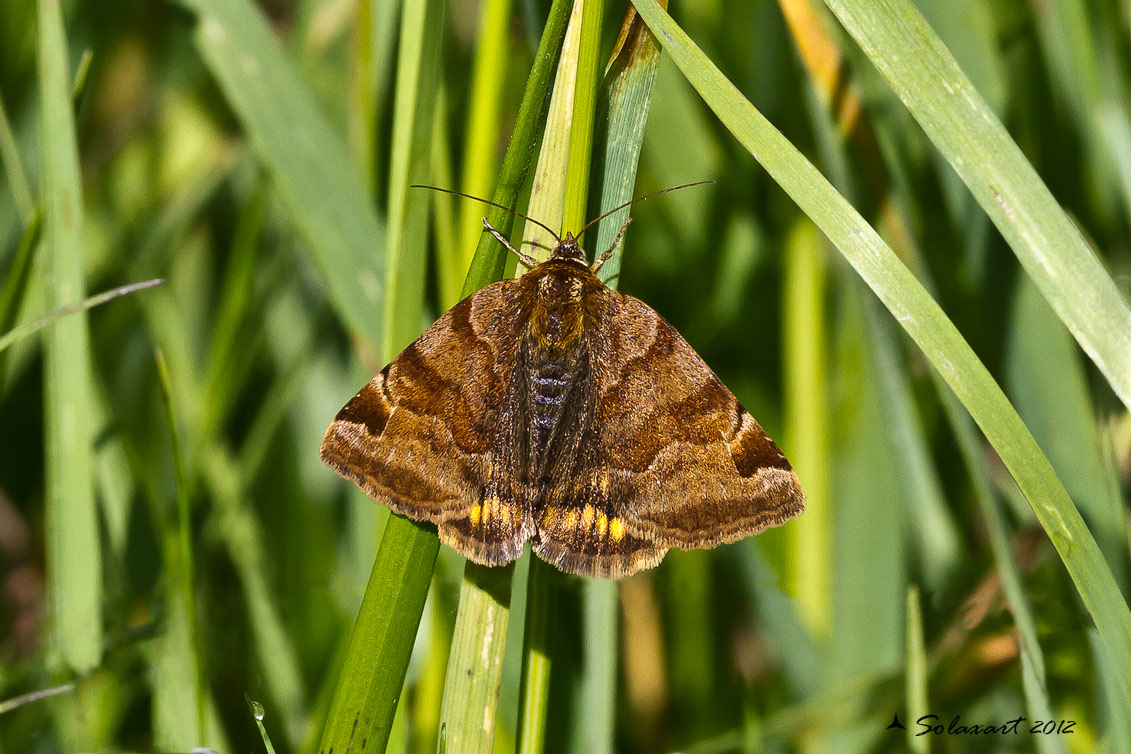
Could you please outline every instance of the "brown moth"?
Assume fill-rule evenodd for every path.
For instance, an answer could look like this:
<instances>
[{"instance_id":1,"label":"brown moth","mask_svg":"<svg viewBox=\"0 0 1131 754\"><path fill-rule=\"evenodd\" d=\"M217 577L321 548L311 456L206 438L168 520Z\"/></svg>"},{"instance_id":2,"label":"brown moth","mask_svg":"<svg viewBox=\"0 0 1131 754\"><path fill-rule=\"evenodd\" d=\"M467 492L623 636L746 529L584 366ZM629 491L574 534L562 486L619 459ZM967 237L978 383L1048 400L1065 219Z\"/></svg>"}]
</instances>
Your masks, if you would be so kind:
<instances>
[{"instance_id":1,"label":"brown moth","mask_svg":"<svg viewBox=\"0 0 1131 754\"><path fill-rule=\"evenodd\" d=\"M321 445L321 457L331 468L399 515L436 524L441 541L476 563L494 566L516 559L529 539L536 554L566 573L617 579L657 565L669 548L698 549L736 541L801 514L805 501L797 476L777 446L679 333L644 302L606 287L596 275L612 248L590 266L574 235L567 233L543 264L517 251L483 219L487 229L532 269L520 277L490 284L455 305L368 383L338 412Z\"/></svg>"}]
</instances>

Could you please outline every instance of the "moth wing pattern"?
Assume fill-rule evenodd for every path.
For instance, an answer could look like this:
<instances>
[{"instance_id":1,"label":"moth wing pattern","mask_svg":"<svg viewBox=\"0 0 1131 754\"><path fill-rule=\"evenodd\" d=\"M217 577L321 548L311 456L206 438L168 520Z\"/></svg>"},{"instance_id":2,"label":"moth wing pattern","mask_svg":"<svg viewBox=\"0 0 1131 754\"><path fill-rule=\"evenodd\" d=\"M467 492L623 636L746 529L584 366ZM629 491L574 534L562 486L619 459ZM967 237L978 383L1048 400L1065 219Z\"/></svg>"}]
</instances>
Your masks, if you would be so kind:
<instances>
[{"instance_id":1,"label":"moth wing pattern","mask_svg":"<svg viewBox=\"0 0 1131 754\"><path fill-rule=\"evenodd\" d=\"M573 424L565 434L573 440L560 450L536 515L537 534L532 544L537 555L566 573L596 577L618 578L658 565L669 547L628 531L625 526L625 501L616 497L622 492L611 485L612 473L601 439L602 417L595 413L595 393L592 380L586 380L573 411L568 415Z\"/></svg>"},{"instance_id":2,"label":"moth wing pattern","mask_svg":"<svg viewBox=\"0 0 1131 754\"><path fill-rule=\"evenodd\" d=\"M409 518L437 524L440 540L471 560L486 565L501 565L518 557L534 526L522 487L514 439L521 430L521 418L513 409L519 337L525 324L523 290L513 278L488 285L450 309L368 383L337 413L321 444L321 459L376 501Z\"/></svg>"},{"instance_id":3,"label":"moth wing pattern","mask_svg":"<svg viewBox=\"0 0 1131 754\"><path fill-rule=\"evenodd\" d=\"M611 497L619 501L617 514L622 520L626 535L659 548L699 549L735 541L801 515L805 501L797 476L781 451L684 338L656 312L636 298L604 288L592 302L593 336L590 341L595 414L603 418L598 428L600 453L607 464Z\"/></svg>"}]
</instances>

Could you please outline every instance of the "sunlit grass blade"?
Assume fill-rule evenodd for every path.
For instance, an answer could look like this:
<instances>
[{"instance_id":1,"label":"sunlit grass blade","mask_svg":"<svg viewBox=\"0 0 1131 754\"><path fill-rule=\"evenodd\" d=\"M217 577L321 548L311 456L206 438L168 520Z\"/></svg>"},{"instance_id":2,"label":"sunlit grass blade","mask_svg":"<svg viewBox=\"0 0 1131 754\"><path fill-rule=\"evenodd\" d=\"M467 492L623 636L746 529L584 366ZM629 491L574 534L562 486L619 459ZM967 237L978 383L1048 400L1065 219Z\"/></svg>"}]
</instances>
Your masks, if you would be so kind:
<instances>
[{"instance_id":1,"label":"sunlit grass blade","mask_svg":"<svg viewBox=\"0 0 1131 754\"><path fill-rule=\"evenodd\" d=\"M82 301L60 307L33 321L19 326L12 330L0 336L0 353L21 337L26 337L69 315L88 310L123 296L160 285L164 283L164 279L154 279L123 286L92 296Z\"/></svg>"},{"instance_id":2,"label":"sunlit grass blade","mask_svg":"<svg viewBox=\"0 0 1131 754\"><path fill-rule=\"evenodd\" d=\"M436 276L441 308L448 308L458 302L474 246L473 240L465 248L461 247L455 202L457 197L442 191L431 191L432 231L435 241ZM441 188L456 185L452 167L453 155L447 127L450 118L447 88L441 81L436 94L430 154L430 171L434 182ZM415 187L412 191L427 191ZM467 200L466 204L479 204Z\"/></svg>"},{"instance_id":3,"label":"sunlit grass blade","mask_svg":"<svg viewBox=\"0 0 1131 754\"><path fill-rule=\"evenodd\" d=\"M582 586L583 612L583 690L581 696L584 707L579 713L585 734L584 750L593 754L610 753L614 751L617 714L617 688L619 657L618 648L619 612L619 585L617 581L605 579L587 579Z\"/></svg>"},{"instance_id":4,"label":"sunlit grass blade","mask_svg":"<svg viewBox=\"0 0 1131 754\"><path fill-rule=\"evenodd\" d=\"M656 73L660 58L660 47L635 12L630 6L601 85L594 143L595 180L601 191L596 217L632 199ZM600 221L584 242L593 256L601 255L611 245L631 212L627 207ZM623 243L599 270L599 275L608 287L617 288L623 249ZM666 8L666 0L660 4Z\"/></svg>"},{"instance_id":5,"label":"sunlit grass blade","mask_svg":"<svg viewBox=\"0 0 1131 754\"><path fill-rule=\"evenodd\" d=\"M1102 265L981 96L913 5L905 0L825 0L828 5L886 79L1001 232L1043 294L1127 406L1131 408L1131 309Z\"/></svg>"},{"instance_id":6,"label":"sunlit grass blade","mask_svg":"<svg viewBox=\"0 0 1131 754\"><path fill-rule=\"evenodd\" d=\"M570 130L566 171L568 177L562 212L562 230L582 227L587 220L589 179L593 157L592 153L594 121L599 91L599 75L601 59L600 46L605 4L605 0L578 0L574 10L583 9L576 61L570 117ZM563 52L563 60L572 57L571 52Z\"/></svg>"},{"instance_id":7,"label":"sunlit grass blade","mask_svg":"<svg viewBox=\"0 0 1131 754\"><path fill-rule=\"evenodd\" d=\"M916 343L954 391L986 435L1021 488L1072 577L1113 659L1113 669L1131 703L1131 614L1093 537L1036 442L980 361L937 304L879 236L799 152L737 90L653 0L638 0L636 7L683 72L732 133L826 234ZM1115 332L1121 317L1117 316L1104 325Z\"/></svg>"},{"instance_id":8,"label":"sunlit grass blade","mask_svg":"<svg viewBox=\"0 0 1131 754\"><path fill-rule=\"evenodd\" d=\"M525 214L552 228L561 228L564 216L564 206L570 163L571 118L576 94L578 58L581 44L585 0L574 0L562 47L537 163L535 167L530 198ZM557 241L537 224L527 221L522 235L522 243L537 243L541 246L531 246L527 253L539 260L546 259ZM520 264L516 275L525 272L524 266Z\"/></svg>"},{"instance_id":9,"label":"sunlit grass blade","mask_svg":"<svg viewBox=\"0 0 1131 754\"><path fill-rule=\"evenodd\" d=\"M450 752L490 752L495 736L497 716L496 712L510 610L511 582L514 571L513 564L498 569L467 562L460 592L460 599L447 667L441 714L439 750Z\"/></svg>"},{"instance_id":10,"label":"sunlit grass blade","mask_svg":"<svg viewBox=\"0 0 1131 754\"><path fill-rule=\"evenodd\" d=\"M445 588L444 578L441 572L434 580L429 602L431 608L426 657L413 689L413 703L410 709L411 727L409 746L410 751L436 751L442 724L442 708L450 649L453 642L455 613L457 608L453 601L459 598L453 589ZM494 729L496 733L501 728L497 723Z\"/></svg>"},{"instance_id":11,"label":"sunlit grass blade","mask_svg":"<svg viewBox=\"0 0 1131 754\"><path fill-rule=\"evenodd\" d=\"M354 26L353 53L351 57L351 83L352 95L349 114L349 139L352 153L360 165L365 183L371 196L375 193L382 176L382 155L378 147L382 142L380 137L381 111L393 67L390 63L394 51L400 0L365 0L358 5Z\"/></svg>"},{"instance_id":12,"label":"sunlit grass blade","mask_svg":"<svg viewBox=\"0 0 1131 754\"><path fill-rule=\"evenodd\" d=\"M787 528L789 540L788 584L807 627L817 636L826 637L831 629L833 503L836 498L831 490L830 425L825 315L826 283L825 241L807 220L797 223L786 245L784 293L785 389L787 427L785 449L802 482L806 497L806 513Z\"/></svg>"},{"instance_id":13,"label":"sunlit grass blade","mask_svg":"<svg viewBox=\"0 0 1131 754\"><path fill-rule=\"evenodd\" d=\"M381 342L384 292L384 230L368 198L363 179L347 152L343 138L330 126L257 9L249 0L183 0L199 14L196 43L263 162L267 165L295 224L304 237L320 269L330 299L342 320L373 347Z\"/></svg>"},{"instance_id":14,"label":"sunlit grass blade","mask_svg":"<svg viewBox=\"0 0 1131 754\"><path fill-rule=\"evenodd\" d=\"M84 312L59 321L44 341L46 548L51 645L64 665L83 674L97 666L102 656L102 570L100 537L93 490L92 459L93 426L90 414L92 379L88 325ZM81 181L68 75L68 55L60 4L51 0L38 0L38 42L45 213L45 231L49 300L54 307L66 306L84 297Z\"/></svg>"},{"instance_id":15,"label":"sunlit grass blade","mask_svg":"<svg viewBox=\"0 0 1131 754\"><path fill-rule=\"evenodd\" d=\"M547 96L551 88L572 7L572 0L553 0L526 85L513 132L501 168L492 201L503 206L514 207L519 193L526 179L547 114ZM460 297L464 297L502 276L508 252L488 233L482 231ZM510 236L515 216L498 208L486 208L485 215L492 226L505 236Z\"/></svg>"}]
</instances>

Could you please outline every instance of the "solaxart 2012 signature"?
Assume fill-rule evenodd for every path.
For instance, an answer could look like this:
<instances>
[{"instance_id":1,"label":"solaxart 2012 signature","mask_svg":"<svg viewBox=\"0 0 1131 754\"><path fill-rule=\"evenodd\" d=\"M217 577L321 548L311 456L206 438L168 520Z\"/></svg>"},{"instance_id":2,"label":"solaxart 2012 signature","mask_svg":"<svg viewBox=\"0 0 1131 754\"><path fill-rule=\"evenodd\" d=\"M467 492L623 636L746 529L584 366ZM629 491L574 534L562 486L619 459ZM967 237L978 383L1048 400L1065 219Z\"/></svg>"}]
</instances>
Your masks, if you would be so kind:
<instances>
[{"instance_id":1,"label":"solaxart 2012 signature","mask_svg":"<svg viewBox=\"0 0 1131 754\"><path fill-rule=\"evenodd\" d=\"M1032 735L1062 735L1074 733L1075 720L1037 720L1029 723L1028 718L1022 716L1000 723L989 723L967 724L961 722L961 716L956 714L946 726L941 723L938 715L930 714L921 717L915 722L921 729L915 736L934 735L1019 735L1027 732Z\"/></svg>"}]
</instances>

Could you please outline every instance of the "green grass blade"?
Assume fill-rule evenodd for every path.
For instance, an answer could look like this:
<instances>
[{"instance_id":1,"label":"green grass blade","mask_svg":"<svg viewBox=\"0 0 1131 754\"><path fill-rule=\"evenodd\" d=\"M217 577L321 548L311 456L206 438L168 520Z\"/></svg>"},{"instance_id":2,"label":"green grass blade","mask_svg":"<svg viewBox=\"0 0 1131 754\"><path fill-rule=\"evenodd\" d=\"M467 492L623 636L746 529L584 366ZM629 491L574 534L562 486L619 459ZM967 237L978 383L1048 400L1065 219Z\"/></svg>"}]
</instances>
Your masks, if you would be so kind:
<instances>
[{"instance_id":1,"label":"green grass blade","mask_svg":"<svg viewBox=\"0 0 1131 754\"><path fill-rule=\"evenodd\" d=\"M382 342L383 361L390 361L419 335L421 329L428 241L429 208L433 198L427 191L408 188L411 183L430 184L432 136L437 95L441 40L444 29L446 0L420 0L404 6L398 55L388 193L388 220L386 226L386 263L385 336Z\"/></svg>"},{"instance_id":2,"label":"green grass blade","mask_svg":"<svg viewBox=\"0 0 1131 754\"><path fill-rule=\"evenodd\" d=\"M525 214L552 228L562 228L571 156L570 145L572 134L571 120L578 85L577 72L585 4L584 0L575 0L563 43L538 159L535 169L529 203ZM540 245L531 247L526 252L539 261L547 258L556 241L537 224L527 221L522 236L523 243L533 242ZM520 263L515 275L525 272L525 267Z\"/></svg>"},{"instance_id":3,"label":"green grass blade","mask_svg":"<svg viewBox=\"0 0 1131 754\"><path fill-rule=\"evenodd\" d=\"M364 181L349 156L342 137L330 126L256 7L247 0L183 0L199 14L195 42L263 162L267 166L298 230L302 233L321 272L330 299L342 320L373 347L380 343L383 334L384 230L368 199Z\"/></svg>"},{"instance_id":4,"label":"green grass blade","mask_svg":"<svg viewBox=\"0 0 1131 754\"><path fill-rule=\"evenodd\" d=\"M834 495L831 486L830 418L828 400L829 374L826 365L825 289L826 285L825 241L806 219L797 224L786 245L784 293L785 387L788 455L803 482L807 502L806 513L789 527L789 589L798 601L798 608L809 630L816 636L826 637L831 629L832 577L832 524Z\"/></svg>"},{"instance_id":5,"label":"green grass blade","mask_svg":"<svg viewBox=\"0 0 1131 754\"><path fill-rule=\"evenodd\" d=\"M497 147L501 122L501 102L507 69L513 59L508 36L512 21L513 0L487 0L480 4L479 30L472 72L464 146L465 151L460 179L460 190L475 196L486 196L494 184L497 164ZM483 230L481 221L483 206L473 202L464 202L460 206L457 234L457 251L453 265L465 277ZM445 300L457 301L460 289L445 291Z\"/></svg>"},{"instance_id":6,"label":"green grass blade","mask_svg":"<svg viewBox=\"0 0 1131 754\"><path fill-rule=\"evenodd\" d=\"M38 690L0 701L0 716L30 704L57 696L73 692L75 688L75 683L67 683Z\"/></svg>"},{"instance_id":7,"label":"green grass blade","mask_svg":"<svg viewBox=\"0 0 1131 754\"><path fill-rule=\"evenodd\" d=\"M566 173L568 177L562 213L562 229L580 229L587 220L589 178L593 156L592 151L595 114L599 90L600 43L605 0L584 0L582 20L574 81L574 93L571 111L570 130Z\"/></svg>"},{"instance_id":8,"label":"green grass blade","mask_svg":"<svg viewBox=\"0 0 1131 754\"><path fill-rule=\"evenodd\" d=\"M452 639L444 686L441 716L439 751L458 752L491 752L496 729L497 706L510 608L511 584L514 571L513 564L500 568L481 566L468 561L460 591L458 612Z\"/></svg>"},{"instance_id":9,"label":"green grass blade","mask_svg":"<svg viewBox=\"0 0 1131 754\"><path fill-rule=\"evenodd\" d=\"M1131 408L1131 309L1101 264L984 100L913 5L906 0L825 0L828 5L886 79L1001 232L1043 294L1127 406Z\"/></svg>"},{"instance_id":10,"label":"green grass blade","mask_svg":"<svg viewBox=\"0 0 1131 754\"><path fill-rule=\"evenodd\" d=\"M578 716L584 722L584 751L594 754L605 754L615 751L615 734L617 715L617 704L619 604L619 582L607 579L586 579L583 584L583 686L581 696L583 707Z\"/></svg>"},{"instance_id":11,"label":"green grass blade","mask_svg":"<svg viewBox=\"0 0 1131 754\"><path fill-rule=\"evenodd\" d=\"M188 635L188 650L193 656L194 675L188 696L195 701L196 723L196 740L203 741L206 737L206 693L203 644L196 602L191 511L187 476L181 446L168 367L161 351L157 349L155 358L175 468L177 521L175 542L167 553L175 577L169 585L170 598L179 601Z\"/></svg>"},{"instance_id":12,"label":"green grass blade","mask_svg":"<svg viewBox=\"0 0 1131 754\"><path fill-rule=\"evenodd\" d=\"M33 262L40 244L43 222L43 214L42 207L37 207L21 238L19 245L0 289L0 331L7 331L13 327L32 279ZM3 390L6 380L8 355L0 352L0 391Z\"/></svg>"},{"instance_id":13,"label":"green grass blade","mask_svg":"<svg viewBox=\"0 0 1131 754\"><path fill-rule=\"evenodd\" d=\"M69 315L83 312L123 296L160 285L164 283L164 279L155 279L118 287L90 297L82 301L60 307L33 321L19 326L0 336L0 353L20 338L27 337Z\"/></svg>"},{"instance_id":14,"label":"green grass blade","mask_svg":"<svg viewBox=\"0 0 1131 754\"><path fill-rule=\"evenodd\" d=\"M388 520L354 628L322 736L318 752L347 751L365 741L367 748L380 752L387 744L404 681L413 644L426 598L439 545L434 529L397 516L390 516Z\"/></svg>"},{"instance_id":15,"label":"green grass blade","mask_svg":"<svg viewBox=\"0 0 1131 754\"><path fill-rule=\"evenodd\" d=\"M82 674L98 665L102 654L102 570L100 537L93 490L92 457L93 421L89 412L93 397L88 324L84 312L59 321L44 340L44 367L46 492L46 547L51 644L65 665ZM67 48L60 4L54 0L39 0L37 8L43 168L45 201L45 233L50 302L58 308L83 298L82 198L80 172L67 69Z\"/></svg>"},{"instance_id":16,"label":"green grass blade","mask_svg":"<svg viewBox=\"0 0 1131 754\"><path fill-rule=\"evenodd\" d=\"M455 203L456 197L443 191L431 191L432 232L435 239L436 278L441 308L449 308L459 301L459 295L465 280L471 256L474 251L474 240L466 245L466 251L461 247L456 217ZM447 127L450 117L446 84L441 81L437 88L430 156L430 168L434 185L441 187L454 186L456 182L452 170L452 150Z\"/></svg>"},{"instance_id":17,"label":"green grass blade","mask_svg":"<svg viewBox=\"0 0 1131 754\"><path fill-rule=\"evenodd\" d=\"M388 84L397 26L396 21L400 8L400 0L362 0L358 5L354 28L353 51L351 58L351 83L352 95L349 111L349 138L351 151L361 165L363 178L371 196L375 193L381 174L380 165L381 155L378 147L382 142L380 137L381 111Z\"/></svg>"},{"instance_id":18,"label":"green grass blade","mask_svg":"<svg viewBox=\"0 0 1131 754\"><path fill-rule=\"evenodd\" d=\"M1093 537L1037 444L995 382L943 311L878 235L799 152L739 92L653 0L638 0L636 7L681 70L733 134L832 241L942 375L990 441L1021 488L1072 577L1113 660L1113 670L1131 704L1131 614ZM1116 330L1120 316L1106 325Z\"/></svg>"},{"instance_id":19,"label":"green grass blade","mask_svg":"<svg viewBox=\"0 0 1131 754\"><path fill-rule=\"evenodd\" d=\"M0 162L3 162L5 172L15 205L22 220L26 223L30 223L35 212L35 207L26 171L18 149L7 111L0 97Z\"/></svg>"},{"instance_id":20,"label":"green grass blade","mask_svg":"<svg viewBox=\"0 0 1131 754\"><path fill-rule=\"evenodd\" d=\"M206 367L203 380L205 415L199 431L204 438L213 436L237 400L243 377L247 374L249 361L254 358L257 350L254 344L255 333L249 322L258 310L252 304L256 273L263 269L263 256L260 249L266 207L270 191L269 183L261 180L240 213L236 226L211 329Z\"/></svg>"},{"instance_id":21,"label":"green grass blade","mask_svg":"<svg viewBox=\"0 0 1131 754\"><path fill-rule=\"evenodd\" d=\"M661 48L631 6L622 27L618 43L603 78L594 151L597 161L595 178L599 183L601 194L596 216L632 199L656 73L659 64ZM630 214L630 208L626 207L599 222L585 243L593 255L601 255L611 245ZM617 288L623 250L622 244L599 270L599 275L608 287Z\"/></svg>"},{"instance_id":22,"label":"green grass blade","mask_svg":"<svg viewBox=\"0 0 1131 754\"><path fill-rule=\"evenodd\" d=\"M553 0L526 85L516 122L504 159L492 201L507 207L514 207L530 166L547 113L547 95L550 90L571 11L572 0ZM479 288L502 277L508 252L489 234L482 231L460 296L465 297ZM505 236L509 237L515 216L498 208L486 208L486 216L491 225Z\"/></svg>"},{"instance_id":23,"label":"green grass blade","mask_svg":"<svg viewBox=\"0 0 1131 754\"><path fill-rule=\"evenodd\" d=\"M531 556L527 588L523 642L523 656L518 727L518 754L540 754L546 746L546 726L549 713L548 705L552 664L551 649L553 638L552 633L556 615L557 602L554 581L557 575L553 567L536 557Z\"/></svg>"},{"instance_id":24,"label":"green grass blade","mask_svg":"<svg viewBox=\"0 0 1131 754\"><path fill-rule=\"evenodd\" d=\"M266 750L267 754L275 754L275 750L264 724L265 712L263 705L258 702L253 700L245 693L244 696L255 721Z\"/></svg>"},{"instance_id":25,"label":"green grass blade","mask_svg":"<svg viewBox=\"0 0 1131 754\"><path fill-rule=\"evenodd\" d=\"M920 734L923 729L913 723L929 712L927 677L927 666L923 632L923 620L919 590L915 585L907 589L906 606L906 716L905 725L908 750L914 754L926 754L929 750L929 740Z\"/></svg>"},{"instance_id":26,"label":"green grass blade","mask_svg":"<svg viewBox=\"0 0 1131 754\"><path fill-rule=\"evenodd\" d=\"M41 238L43 227L43 212L41 207L37 207L33 212L23 233L16 251L7 269L0 294L0 330L10 329L14 324L23 297L26 291L32 268L32 263Z\"/></svg>"}]
</instances>

